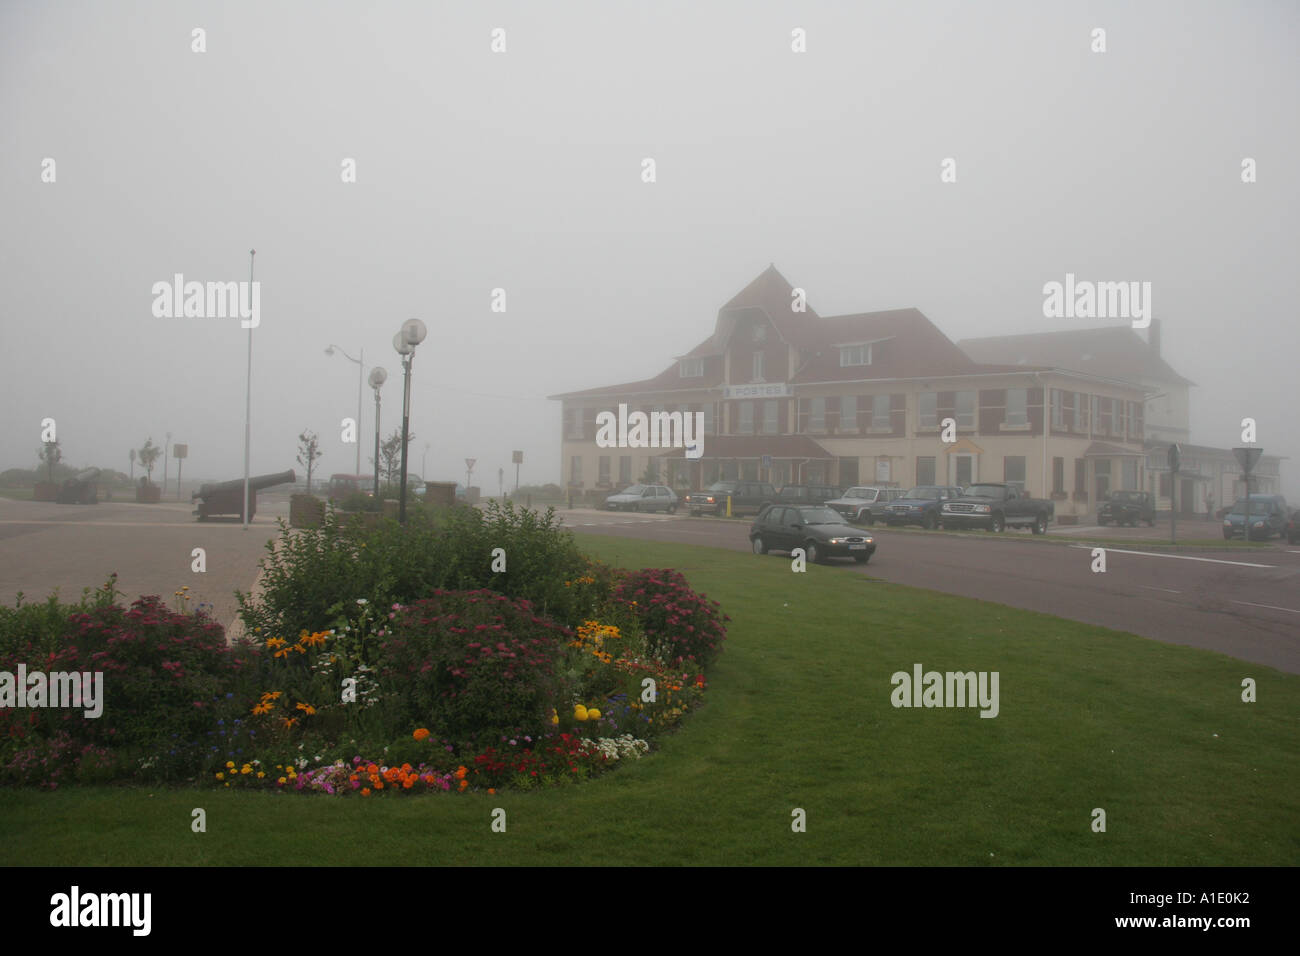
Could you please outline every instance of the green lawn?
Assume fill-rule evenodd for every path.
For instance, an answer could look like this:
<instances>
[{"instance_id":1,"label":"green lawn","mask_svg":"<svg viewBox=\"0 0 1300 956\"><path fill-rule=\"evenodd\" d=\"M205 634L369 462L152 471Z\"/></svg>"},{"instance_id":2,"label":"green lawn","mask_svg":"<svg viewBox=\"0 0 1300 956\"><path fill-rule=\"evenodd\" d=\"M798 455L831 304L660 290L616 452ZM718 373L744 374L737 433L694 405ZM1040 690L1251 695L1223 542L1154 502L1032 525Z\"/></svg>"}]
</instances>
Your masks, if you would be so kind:
<instances>
[{"instance_id":1,"label":"green lawn","mask_svg":"<svg viewBox=\"0 0 1300 956\"><path fill-rule=\"evenodd\" d=\"M814 567L796 576L783 558L594 536L578 536L590 554L623 566L676 566L734 619L704 706L657 753L586 784L537 793L370 800L216 791L113 788L3 793L1 864L453 864L610 865L630 864L1289 865L1300 859L1300 757L1295 743L1300 707L1300 678L1211 653L1179 648L1034 613L873 581L842 567ZM1000 716L982 720L975 709L894 709L889 676L916 663L932 670L1000 671ZM1259 703L1241 703L1241 679L1257 680ZM207 833L190 832L193 807L207 810ZM494 807L507 811L507 833L490 832ZM807 812L807 833L791 833L791 810ZM1106 809L1107 833L1091 832L1091 812Z\"/></svg>"}]
</instances>

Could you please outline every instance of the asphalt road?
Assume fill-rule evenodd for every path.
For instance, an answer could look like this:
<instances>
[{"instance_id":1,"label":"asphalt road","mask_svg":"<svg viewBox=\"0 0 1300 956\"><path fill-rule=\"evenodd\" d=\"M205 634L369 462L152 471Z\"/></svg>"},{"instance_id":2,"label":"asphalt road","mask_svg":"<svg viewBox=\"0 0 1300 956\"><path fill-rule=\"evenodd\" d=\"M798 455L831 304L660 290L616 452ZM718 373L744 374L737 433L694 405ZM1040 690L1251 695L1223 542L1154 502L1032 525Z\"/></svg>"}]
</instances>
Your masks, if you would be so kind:
<instances>
[{"instance_id":1,"label":"asphalt road","mask_svg":"<svg viewBox=\"0 0 1300 956\"><path fill-rule=\"evenodd\" d=\"M1300 673L1300 547L1280 542L1256 554L1233 551L1153 552L1144 547L1160 529L1132 534L1132 545L1106 550L1106 573L1093 573L1092 545L1064 543L1078 531L1062 529L1051 537L1062 544L1028 541L1029 532L933 534L874 528L878 551L866 566L834 560L843 574L863 574L883 580L1043 612L1171 643L1213 650L1292 673ZM562 513L566 525L580 532L750 551L748 521L576 511ZM1179 534L1207 538L1219 533L1216 524L1194 523ZM786 555L773 553L754 561L789 560ZM1093 533L1117 536L1110 527Z\"/></svg>"}]
</instances>

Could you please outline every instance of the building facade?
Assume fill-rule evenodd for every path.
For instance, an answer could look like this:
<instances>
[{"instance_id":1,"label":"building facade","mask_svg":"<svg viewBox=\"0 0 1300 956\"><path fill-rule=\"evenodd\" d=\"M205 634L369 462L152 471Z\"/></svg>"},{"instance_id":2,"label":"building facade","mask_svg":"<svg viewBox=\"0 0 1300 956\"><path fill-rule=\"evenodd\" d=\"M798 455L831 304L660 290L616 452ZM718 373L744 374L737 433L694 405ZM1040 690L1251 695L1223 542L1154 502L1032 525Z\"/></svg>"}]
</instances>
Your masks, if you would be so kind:
<instances>
[{"instance_id":1,"label":"building facade","mask_svg":"<svg viewBox=\"0 0 1300 956\"><path fill-rule=\"evenodd\" d=\"M1100 361L1086 368L1029 360L1014 349L982 346L975 356L949 339L917 309L822 317L801 304L792 286L772 266L718 311L711 335L652 379L554 395L563 404L561 444L564 484L589 498L642 480L666 483L679 490L703 487L720 478L764 480L776 485L799 483L900 486L1005 481L1055 501L1058 518L1070 521L1096 511L1096 503L1112 490L1145 490L1153 480L1146 416L1154 388L1122 368L1113 370ZM682 448L603 448L596 445L596 415L617 410L619 403L646 413L703 413L702 458L690 461ZM955 422L954 441L942 440L945 418Z\"/></svg>"}]
</instances>

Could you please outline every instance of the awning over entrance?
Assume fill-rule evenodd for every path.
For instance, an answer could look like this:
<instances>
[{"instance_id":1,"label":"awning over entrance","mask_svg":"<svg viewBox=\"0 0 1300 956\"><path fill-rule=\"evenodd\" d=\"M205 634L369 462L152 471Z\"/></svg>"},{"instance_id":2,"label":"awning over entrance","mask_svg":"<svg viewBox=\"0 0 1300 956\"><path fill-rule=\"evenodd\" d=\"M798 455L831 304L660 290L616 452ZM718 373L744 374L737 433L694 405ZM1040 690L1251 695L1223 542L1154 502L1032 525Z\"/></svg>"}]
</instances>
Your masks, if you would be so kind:
<instances>
[{"instance_id":1,"label":"awning over entrance","mask_svg":"<svg viewBox=\"0 0 1300 956\"><path fill-rule=\"evenodd\" d=\"M1129 457L1146 458L1145 451L1131 449L1109 443L1094 441L1084 451L1084 458L1097 457Z\"/></svg>"},{"instance_id":2,"label":"awning over entrance","mask_svg":"<svg viewBox=\"0 0 1300 956\"><path fill-rule=\"evenodd\" d=\"M949 445L945 445L945 454L969 454L982 455L985 451L968 438L963 438Z\"/></svg>"}]
</instances>

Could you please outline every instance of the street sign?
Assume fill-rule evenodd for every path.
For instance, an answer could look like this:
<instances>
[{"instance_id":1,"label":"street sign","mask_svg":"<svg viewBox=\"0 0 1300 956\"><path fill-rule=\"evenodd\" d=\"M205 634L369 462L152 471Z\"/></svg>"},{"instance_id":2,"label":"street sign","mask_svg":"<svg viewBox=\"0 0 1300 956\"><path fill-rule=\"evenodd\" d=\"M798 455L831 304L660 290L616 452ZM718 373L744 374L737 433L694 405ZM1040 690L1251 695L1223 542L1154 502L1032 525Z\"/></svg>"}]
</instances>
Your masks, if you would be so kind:
<instances>
[{"instance_id":1,"label":"street sign","mask_svg":"<svg viewBox=\"0 0 1300 956\"><path fill-rule=\"evenodd\" d=\"M1179 472L1181 464L1181 449L1179 444L1175 443L1170 445L1167 454L1168 466L1171 472Z\"/></svg>"},{"instance_id":2,"label":"street sign","mask_svg":"<svg viewBox=\"0 0 1300 956\"><path fill-rule=\"evenodd\" d=\"M465 458L466 465L468 470L472 470L477 460L476 458Z\"/></svg>"},{"instance_id":3,"label":"street sign","mask_svg":"<svg viewBox=\"0 0 1300 956\"><path fill-rule=\"evenodd\" d=\"M518 464L522 464L523 460L523 454L522 450L516 450L512 452L512 463Z\"/></svg>"},{"instance_id":4,"label":"street sign","mask_svg":"<svg viewBox=\"0 0 1300 956\"><path fill-rule=\"evenodd\" d=\"M1244 472L1249 473L1253 471L1255 465L1262 454L1262 448L1254 447L1239 447L1232 449L1236 459Z\"/></svg>"},{"instance_id":5,"label":"street sign","mask_svg":"<svg viewBox=\"0 0 1300 956\"><path fill-rule=\"evenodd\" d=\"M187 444L181 444L177 443L172 445L173 457L177 459L183 459L187 458L188 448Z\"/></svg>"}]
</instances>

